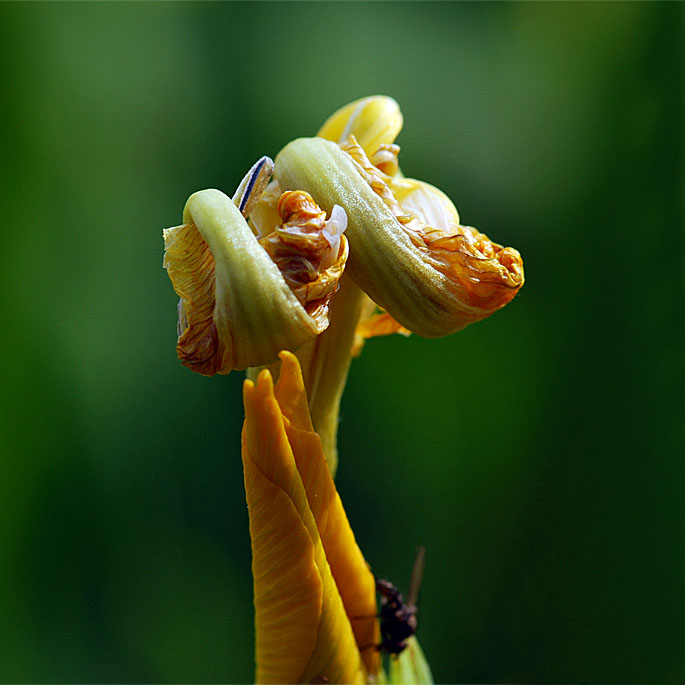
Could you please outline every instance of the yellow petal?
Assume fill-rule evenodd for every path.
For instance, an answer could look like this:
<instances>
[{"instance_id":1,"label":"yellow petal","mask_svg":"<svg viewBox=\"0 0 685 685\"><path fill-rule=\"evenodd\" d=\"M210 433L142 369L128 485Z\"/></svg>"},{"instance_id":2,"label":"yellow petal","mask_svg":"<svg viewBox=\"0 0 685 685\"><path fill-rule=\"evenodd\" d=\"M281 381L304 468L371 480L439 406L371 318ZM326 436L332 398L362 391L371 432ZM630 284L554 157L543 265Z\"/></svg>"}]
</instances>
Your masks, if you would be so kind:
<instances>
[{"instance_id":1,"label":"yellow petal","mask_svg":"<svg viewBox=\"0 0 685 685\"><path fill-rule=\"evenodd\" d=\"M164 264L176 292L181 299L179 303L179 325L177 347L177 354L182 363L198 373L210 376L216 373L226 373L231 370L232 355L218 336L214 320L215 298L215 262L207 244L194 224L188 224L164 230L165 251Z\"/></svg>"},{"instance_id":2,"label":"yellow petal","mask_svg":"<svg viewBox=\"0 0 685 685\"><path fill-rule=\"evenodd\" d=\"M347 614L350 619L357 644L363 651L362 655L368 671L375 674L379 664L378 651L368 647L380 643L379 623L374 617L377 611L375 580L357 543L328 467L319 435L312 430L302 375L297 357L285 350L280 356L282 363L280 376L275 388L276 397L286 420L286 431L330 567Z\"/></svg>"},{"instance_id":3,"label":"yellow petal","mask_svg":"<svg viewBox=\"0 0 685 685\"><path fill-rule=\"evenodd\" d=\"M371 96L350 103L337 111L327 119L317 134L318 136L337 143L346 141L350 135L354 136L369 154L373 154L380 146L393 143L402 128L403 120L398 103L392 98L385 96Z\"/></svg>"},{"instance_id":4,"label":"yellow petal","mask_svg":"<svg viewBox=\"0 0 685 685\"><path fill-rule=\"evenodd\" d=\"M458 211L448 196L438 188L425 182L409 178L391 179L390 186L392 193L404 211L428 226L437 227L449 232L450 228L456 229L460 223Z\"/></svg>"},{"instance_id":5,"label":"yellow petal","mask_svg":"<svg viewBox=\"0 0 685 685\"><path fill-rule=\"evenodd\" d=\"M245 381L244 398L246 417L243 433L243 459L252 544L256 642L256 682L281 683L309 682L322 677L333 683L360 683L365 681L365 669L326 557L322 543L289 442L280 408L275 396L270 374L266 370L260 374L257 384Z\"/></svg>"},{"instance_id":6,"label":"yellow petal","mask_svg":"<svg viewBox=\"0 0 685 685\"><path fill-rule=\"evenodd\" d=\"M381 307L404 327L426 337L437 337L460 330L470 323L485 318L512 299L524 282L521 258L517 251L493 243L473 229L460 226L457 234L426 225L403 210L380 172L369 162L360 146L351 146L354 157L328 141L312 138L293 141L280 152L275 162L275 173L282 188L296 187L306 189L323 209L338 204L346 210L348 218L347 236L350 242L350 256L347 268L355 282Z\"/></svg>"},{"instance_id":7,"label":"yellow petal","mask_svg":"<svg viewBox=\"0 0 685 685\"><path fill-rule=\"evenodd\" d=\"M360 321L356 329L356 334L361 340L356 342L358 345L368 338L393 334L398 333L405 336L409 336L411 331L402 326L386 312L382 311L378 311L369 317ZM355 349L353 352L356 356L359 350Z\"/></svg>"}]
</instances>

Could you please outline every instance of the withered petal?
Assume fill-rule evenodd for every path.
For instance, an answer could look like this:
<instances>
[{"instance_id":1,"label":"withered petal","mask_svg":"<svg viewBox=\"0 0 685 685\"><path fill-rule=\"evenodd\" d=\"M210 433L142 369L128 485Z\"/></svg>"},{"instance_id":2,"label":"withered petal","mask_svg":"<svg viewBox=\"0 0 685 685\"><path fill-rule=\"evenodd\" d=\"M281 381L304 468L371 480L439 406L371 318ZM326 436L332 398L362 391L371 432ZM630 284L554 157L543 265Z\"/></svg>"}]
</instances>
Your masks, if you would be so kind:
<instances>
[{"instance_id":1,"label":"withered petal","mask_svg":"<svg viewBox=\"0 0 685 685\"><path fill-rule=\"evenodd\" d=\"M469 228L459 227L448 232L435 227L427 226L405 211L394 196L383 174L371 164L360 146L344 146L355 153L351 155L328 141L312 138L292 141L278 155L275 162L275 174L282 188L297 187L307 190L324 210L338 204L346 210L348 217L347 235L350 242L349 274L368 296L404 327L425 337L437 337L451 333L488 316L513 298L523 284L523 268L520 256L516 250L501 247Z\"/></svg>"},{"instance_id":2,"label":"withered petal","mask_svg":"<svg viewBox=\"0 0 685 685\"><path fill-rule=\"evenodd\" d=\"M317 205L309 194L303 191L289 191L282 194L278 203L278 211L283 221L272 232L260 239L260 243L277 266L293 293L312 319L323 329L328 325L329 307L330 301L337 289L349 254L347 239L341 233L332 237L327 228L330 222L326 220L326 213Z\"/></svg>"},{"instance_id":3,"label":"withered petal","mask_svg":"<svg viewBox=\"0 0 685 685\"><path fill-rule=\"evenodd\" d=\"M184 211L184 225L165 230L165 266L181 301L179 320L184 328L179 337L178 353L184 365L206 375L272 363L281 349L297 349L306 342L313 339L328 326L328 305L347 257L347 242L341 238L336 261L304 293L306 308L292 291L284 276L259 242L231 198L217 190L205 190L191 195ZM308 259L291 247L292 258Z\"/></svg>"},{"instance_id":4,"label":"withered petal","mask_svg":"<svg viewBox=\"0 0 685 685\"><path fill-rule=\"evenodd\" d=\"M209 376L219 373L228 373L224 370L229 364L229 351L218 336L214 320L215 296L215 263L210 249L193 223L164 230L165 250L164 265L181 299L179 305L180 330L177 345L177 354L182 363L194 371Z\"/></svg>"}]
</instances>

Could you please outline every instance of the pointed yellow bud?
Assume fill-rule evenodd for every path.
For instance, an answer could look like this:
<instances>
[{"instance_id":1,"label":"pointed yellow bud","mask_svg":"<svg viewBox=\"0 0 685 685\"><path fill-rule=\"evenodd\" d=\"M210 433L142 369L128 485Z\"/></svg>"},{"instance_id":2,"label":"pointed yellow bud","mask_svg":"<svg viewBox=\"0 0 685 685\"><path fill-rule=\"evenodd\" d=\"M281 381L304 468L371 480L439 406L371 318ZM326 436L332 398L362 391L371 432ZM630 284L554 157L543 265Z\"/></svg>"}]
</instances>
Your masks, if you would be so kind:
<instances>
[{"instance_id":1,"label":"pointed yellow bud","mask_svg":"<svg viewBox=\"0 0 685 685\"><path fill-rule=\"evenodd\" d=\"M364 648L379 642L374 579L358 547L327 466L319 437L313 430L300 368L295 356L284 351L281 355L283 364L278 383L275 388L268 370L261 371L256 384L246 380L244 387L245 420L242 449L253 556L257 683L295 683L300 682L363 683L368 673L375 674L379 666L377 650Z\"/></svg>"},{"instance_id":2,"label":"pointed yellow bud","mask_svg":"<svg viewBox=\"0 0 685 685\"><path fill-rule=\"evenodd\" d=\"M472 228L459 226L457 210L435 200L443 194L430 186L407 188L408 210L404 209L392 193L390 179L371 164L361 147L353 142L347 147L349 154L334 143L318 138L296 140L287 145L276 158L274 172L281 188L305 188L324 210L337 204L345 209L348 219L347 236L350 242L349 272L357 285L402 326L424 337L437 337L460 330L470 323L483 319L511 300L523 283L523 266L519 253L512 248L503 248ZM447 226L429 226L420 219L439 216L447 216Z\"/></svg>"},{"instance_id":3,"label":"pointed yellow bud","mask_svg":"<svg viewBox=\"0 0 685 685\"><path fill-rule=\"evenodd\" d=\"M393 98L385 96L371 96L353 102L340 109L328 118L319 131L317 136L339 143L345 142L351 134L356 138L368 154L374 154L380 146L393 143L402 128L403 118L398 104Z\"/></svg>"},{"instance_id":4,"label":"pointed yellow bud","mask_svg":"<svg viewBox=\"0 0 685 685\"><path fill-rule=\"evenodd\" d=\"M206 376L273 362L281 349L294 350L323 331L328 325L328 303L335 290L347 257L347 241L341 234L345 227L344 213L339 207L333 221L320 220L316 227L303 229L294 221L282 227L281 235L296 234L299 244L290 249L287 263L291 282L299 280L300 290L294 293L276 264L254 235L234 201L219 190L205 190L192 194L184 210L184 225L164 230L166 268L180 298L178 356L186 366ZM318 260L314 267L309 259L312 250L317 253Z\"/></svg>"}]
</instances>

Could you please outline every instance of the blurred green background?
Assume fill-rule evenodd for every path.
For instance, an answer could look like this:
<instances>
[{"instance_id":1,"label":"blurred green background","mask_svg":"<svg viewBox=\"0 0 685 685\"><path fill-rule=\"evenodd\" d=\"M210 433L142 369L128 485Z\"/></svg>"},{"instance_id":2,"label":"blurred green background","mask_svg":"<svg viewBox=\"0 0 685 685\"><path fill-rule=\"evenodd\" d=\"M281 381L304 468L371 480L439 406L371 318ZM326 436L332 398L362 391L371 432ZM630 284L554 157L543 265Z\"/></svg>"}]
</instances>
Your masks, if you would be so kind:
<instances>
[{"instance_id":1,"label":"blurred green background","mask_svg":"<svg viewBox=\"0 0 685 685\"><path fill-rule=\"evenodd\" d=\"M428 547L419 636L438 682L682 682L685 678L685 538L683 414L683 105L685 13L684 4L269 4L1 4L0 9L2 204L0 383L0 681L245 682L253 675L250 551L239 448L242 373L209 379L192 374L175 359L176 297L162 267L162 228L179 223L186 196L204 187L232 190L258 155L275 153L293 137L313 134L332 110L375 92L395 96L405 113L401 161L404 173L435 183L455 199L463 220L524 254L527 283L512 304L486 321L440 341L395 337L372 340L353 365L342 411L338 485L357 537L376 573L407 587L416 543Z\"/></svg>"}]
</instances>

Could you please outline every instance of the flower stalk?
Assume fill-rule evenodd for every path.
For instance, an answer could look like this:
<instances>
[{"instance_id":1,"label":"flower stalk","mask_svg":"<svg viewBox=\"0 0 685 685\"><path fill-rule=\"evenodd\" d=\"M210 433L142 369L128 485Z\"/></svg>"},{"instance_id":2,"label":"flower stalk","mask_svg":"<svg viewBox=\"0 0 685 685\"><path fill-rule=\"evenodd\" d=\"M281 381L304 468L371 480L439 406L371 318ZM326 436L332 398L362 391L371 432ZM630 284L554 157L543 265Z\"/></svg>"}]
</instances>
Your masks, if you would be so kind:
<instances>
[{"instance_id":1,"label":"flower stalk","mask_svg":"<svg viewBox=\"0 0 685 685\"><path fill-rule=\"evenodd\" d=\"M352 102L328 118L315 138L300 138L286 145L274 162L263 156L243 178L232 198L215 188L194 193L187 201L181 225L164 230L165 265L179 298L177 354L186 367L205 375L248 369L243 391L245 414L241 450L250 527L255 618L256 683L432 683L432 674L414 634L417 626L414 599L410 600L411 625L384 598L382 640L376 601L376 581L356 541L333 480L338 466L337 433L341 398L351 363L369 337L397 333L435 337L450 334L493 313L512 299L525 281L519 252L496 244L472 227L461 225L456 207L443 192L427 183L406 177L399 171L397 138L403 117L394 99L376 96ZM380 650L391 653L387 682L380 660Z\"/></svg>"},{"instance_id":2,"label":"flower stalk","mask_svg":"<svg viewBox=\"0 0 685 685\"><path fill-rule=\"evenodd\" d=\"M339 290L332 305L330 325L326 331L314 340L302 346L296 354L301 364L313 425L321 439L331 474L335 478L338 462L337 437L340 403L350 367L358 323L368 308L369 300L348 275L342 277Z\"/></svg>"}]
</instances>

